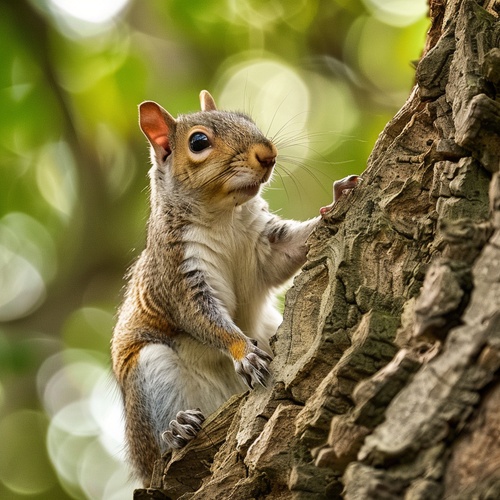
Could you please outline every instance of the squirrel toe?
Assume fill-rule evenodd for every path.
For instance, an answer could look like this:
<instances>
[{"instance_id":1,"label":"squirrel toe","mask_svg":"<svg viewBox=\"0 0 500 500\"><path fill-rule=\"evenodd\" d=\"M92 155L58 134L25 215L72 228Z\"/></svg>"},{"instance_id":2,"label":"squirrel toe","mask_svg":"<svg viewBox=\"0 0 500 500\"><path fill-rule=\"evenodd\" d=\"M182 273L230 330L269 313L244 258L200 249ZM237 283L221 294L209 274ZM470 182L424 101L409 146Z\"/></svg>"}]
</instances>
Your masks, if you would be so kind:
<instances>
[{"instance_id":1,"label":"squirrel toe","mask_svg":"<svg viewBox=\"0 0 500 500\"><path fill-rule=\"evenodd\" d=\"M189 441L195 438L200 430L205 418L200 409L190 410L177 412L176 419L171 421L169 425L169 429L162 433L162 439L167 443L170 448L177 449L181 448L187 445Z\"/></svg>"},{"instance_id":2,"label":"squirrel toe","mask_svg":"<svg viewBox=\"0 0 500 500\"><path fill-rule=\"evenodd\" d=\"M252 342L252 350L243 358L241 360L235 361L235 370L243 379L248 387L252 390L257 383L267 388L267 382L271 375L268 365L272 360L271 356L264 351L257 347Z\"/></svg>"}]
</instances>

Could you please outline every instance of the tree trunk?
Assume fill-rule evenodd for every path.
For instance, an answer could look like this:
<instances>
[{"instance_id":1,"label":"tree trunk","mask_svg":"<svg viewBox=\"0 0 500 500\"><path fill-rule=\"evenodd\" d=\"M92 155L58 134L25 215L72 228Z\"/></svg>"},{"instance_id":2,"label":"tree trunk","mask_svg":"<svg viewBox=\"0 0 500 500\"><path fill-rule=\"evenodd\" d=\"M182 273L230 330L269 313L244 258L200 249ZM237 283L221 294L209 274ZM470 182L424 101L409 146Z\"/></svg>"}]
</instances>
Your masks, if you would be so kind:
<instances>
[{"instance_id":1,"label":"tree trunk","mask_svg":"<svg viewBox=\"0 0 500 500\"><path fill-rule=\"evenodd\" d=\"M169 498L212 499L315 499L328 498L369 499L500 498L500 385L498 375L500 359L500 106L496 99L500 86L500 0L431 0L432 25L423 55L416 72L416 85L406 104L383 131L370 157L361 186L343 199L310 238L309 260L287 294L284 321L274 339L273 386L267 390L262 388L234 398L209 420L199 437L186 448L158 462L154 482ZM136 491L136 499L147 492Z\"/></svg>"}]
</instances>

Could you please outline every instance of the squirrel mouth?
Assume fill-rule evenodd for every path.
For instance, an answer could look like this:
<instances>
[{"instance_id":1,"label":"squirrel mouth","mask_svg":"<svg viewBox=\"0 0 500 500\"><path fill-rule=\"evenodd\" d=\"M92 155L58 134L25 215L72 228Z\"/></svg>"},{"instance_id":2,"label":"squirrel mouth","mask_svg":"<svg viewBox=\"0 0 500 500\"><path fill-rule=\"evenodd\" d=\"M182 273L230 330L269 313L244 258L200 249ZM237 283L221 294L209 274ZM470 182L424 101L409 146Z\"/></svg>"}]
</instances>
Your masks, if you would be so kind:
<instances>
[{"instance_id":1,"label":"squirrel mouth","mask_svg":"<svg viewBox=\"0 0 500 500\"><path fill-rule=\"evenodd\" d=\"M260 188L261 182L251 182L253 183L249 184L229 190L229 194L236 194L245 196L249 198L253 198L258 193Z\"/></svg>"},{"instance_id":2,"label":"squirrel mouth","mask_svg":"<svg viewBox=\"0 0 500 500\"><path fill-rule=\"evenodd\" d=\"M261 183L257 182L257 183L250 184L233 190L233 192L237 193L242 194L249 197L254 197L259 191Z\"/></svg>"}]
</instances>

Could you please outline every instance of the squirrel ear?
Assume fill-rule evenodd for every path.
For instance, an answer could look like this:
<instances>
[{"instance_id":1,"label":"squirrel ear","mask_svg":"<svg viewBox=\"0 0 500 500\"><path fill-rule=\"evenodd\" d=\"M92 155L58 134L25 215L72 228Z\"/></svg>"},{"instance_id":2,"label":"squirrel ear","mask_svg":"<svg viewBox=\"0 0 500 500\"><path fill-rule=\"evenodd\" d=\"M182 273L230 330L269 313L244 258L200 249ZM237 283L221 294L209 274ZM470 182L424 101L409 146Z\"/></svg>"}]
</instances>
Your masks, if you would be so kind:
<instances>
[{"instance_id":1,"label":"squirrel ear","mask_svg":"<svg viewBox=\"0 0 500 500\"><path fill-rule=\"evenodd\" d=\"M213 98L209 92L205 90L200 91L200 96L201 110L204 111L216 111L217 109L215 102Z\"/></svg>"},{"instance_id":2,"label":"squirrel ear","mask_svg":"<svg viewBox=\"0 0 500 500\"><path fill-rule=\"evenodd\" d=\"M145 101L139 105L139 123L141 129L148 139L150 143L157 153L159 147L163 157L168 156L171 152L169 134L175 129L176 123L175 119L164 109L159 105L152 101Z\"/></svg>"}]
</instances>

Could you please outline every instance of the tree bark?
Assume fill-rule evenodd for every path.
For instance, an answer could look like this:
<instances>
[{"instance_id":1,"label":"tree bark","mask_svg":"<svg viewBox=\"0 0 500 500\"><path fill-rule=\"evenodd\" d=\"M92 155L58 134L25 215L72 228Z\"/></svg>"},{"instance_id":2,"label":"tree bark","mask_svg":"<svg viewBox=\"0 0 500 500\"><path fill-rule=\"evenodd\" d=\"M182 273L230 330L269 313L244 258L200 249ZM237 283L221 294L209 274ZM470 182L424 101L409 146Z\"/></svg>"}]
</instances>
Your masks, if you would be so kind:
<instances>
[{"instance_id":1,"label":"tree bark","mask_svg":"<svg viewBox=\"0 0 500 500\"><path fill-rule=\"evenodd\" d=\"M500 365L500 102L500 45L499 0L431 0L430 5L432 24L416 76L416 85L405 105L383 131L368 161L362 185L342 200L311 237L308 261L287 294L284 321L274 339L273 386L233 398L209 420L198 438L186 448L158 462L154 484L167 498L212 499L216 498L317 499L328 498L369 499L500 498L500 385L498 376ZM137 490L136 499L147 493Z\"/></svg>"}]
</instances>

